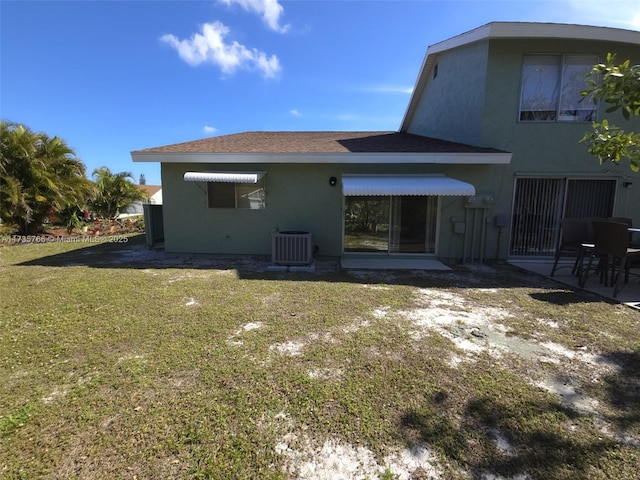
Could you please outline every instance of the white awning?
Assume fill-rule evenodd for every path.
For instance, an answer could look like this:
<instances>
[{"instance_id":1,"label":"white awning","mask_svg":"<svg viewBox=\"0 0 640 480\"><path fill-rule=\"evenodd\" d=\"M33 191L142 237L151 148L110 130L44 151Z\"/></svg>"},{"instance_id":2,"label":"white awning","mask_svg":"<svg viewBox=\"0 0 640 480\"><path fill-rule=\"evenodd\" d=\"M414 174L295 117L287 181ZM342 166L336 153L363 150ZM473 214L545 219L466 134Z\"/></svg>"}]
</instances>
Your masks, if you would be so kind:
<instances>
[{"instance_id":1,"label":"white awning","mask_svg":"<svg viewBox=\"0 0 640 480\"><path fill-rule=\"evenodd\" d=\"M226 172L185 172L184 177L184 181L209 182L239 183L256 184L264 175L264 173L258 172L248 173Z\"/></svg>"},{"instance_id":2,"label":"white awning","mask_svg":"<svg viewBox=\"0 0 640 480\"><path fill-rule=\"evenodd\" d=\"M468 183L441 175L344 175L342 179L343 191L344 196L380 196L403 195L428 196L475 196L475 187Z\"/></svg>"}]
</instances>

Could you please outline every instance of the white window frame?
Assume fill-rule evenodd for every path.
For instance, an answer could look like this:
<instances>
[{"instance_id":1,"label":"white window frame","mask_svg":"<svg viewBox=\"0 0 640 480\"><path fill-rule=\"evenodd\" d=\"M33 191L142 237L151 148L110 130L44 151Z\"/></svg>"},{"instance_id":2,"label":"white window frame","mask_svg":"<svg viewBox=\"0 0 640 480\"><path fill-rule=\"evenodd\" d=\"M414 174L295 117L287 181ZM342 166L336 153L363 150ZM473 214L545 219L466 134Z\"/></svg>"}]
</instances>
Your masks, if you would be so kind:
<instances>
[{"instance_id":1,"label":"white window frame","mask_svg":"<svg viewBox=\"0 0 640 480\"><path fill-rule=\"evenodd\" d=\"M568 82L569 69L571 65L589 66L589 72L592 66L598 63L599 59L597 55L581 54L564 55L560 54L525 54L523 58L519 104L519 121L524 123L575 122L589 122L597 120L598 108L591 97L579 97L579 92L588 87L585 79L584 88L580 87L576 93L576 97L567 102L567 89L576 88L577 84ZM548 103L549 108L536 110L535 108L523 109L525 92L531 87L527 80L527 67L537 65L533 63L527 64L527 59L536 59L540 60L539 67L544 68L545 63L543 59L547 60L548 67L555 67L553 59L559 67L559 71L553 74L558 78L550 81L541 77L537 90L542 95L550 93L552 97ZM584 63L575 62L581 59L585 59ZM554 88L552 92L548 92L550 88ZM532 118L525 118L528 114ZM580 105L584 108L576 108ZM547 80L546 85L542 84Z\"/></svg>"}]
</instances>

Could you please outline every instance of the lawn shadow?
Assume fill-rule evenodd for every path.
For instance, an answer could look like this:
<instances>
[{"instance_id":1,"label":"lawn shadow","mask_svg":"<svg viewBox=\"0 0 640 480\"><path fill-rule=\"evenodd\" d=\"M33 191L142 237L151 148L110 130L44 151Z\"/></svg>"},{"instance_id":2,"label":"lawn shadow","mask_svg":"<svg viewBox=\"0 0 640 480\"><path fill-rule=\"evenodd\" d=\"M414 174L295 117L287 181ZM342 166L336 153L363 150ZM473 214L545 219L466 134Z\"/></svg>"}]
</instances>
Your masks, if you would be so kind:
<instances>
[{"instance_id":1,"label":"lawn shadow","mask_svg":"<svg viewBox=\"0 0 640 480\"><path fill-rule=\"evenodd\" d=\"M560 306L565 306L575 304L591 302L605 302L613 304L617 303L595 295L586 295L580 291L574 290L570 291L566 290L549 290L551 291L529 293L530 297L536 300Z\"/></svg>"},{"instance_id":2,"label":"lawn shadow","mask_svg":"<svg viewBox=\"0 0 640 480\"><path fill-rule=\"evenodd\" d=\"M399 429L407 445L424 444L432 449L456 470L463 469L474 479L494 478L498 475L507 478L589 478L593 472L592 468L619 445L615 441L604 436L585 439L573 435L569 427L578 414L562 406L559 402L540 400L522 401L517 405L510 405L492 397L477 397L468 401L464 407L464 412L461 417L452 405L433 399L420 408L408 411L401 417Z\"/></svg>"},{"instance_id":3,"label":"lawn shadow","mask_svg":"<svg viewBox=\"0 0 640 480\"><path fill-rule=\"evenodd\" d=\"M60 267L85 266L90 268L131 269L173 269L236 270L239 278L253 280L268 280L319 281L415 286L421 288L481 288L485 289L496 288L527 287L546 291L531 295L538 300L564 305L571 303L604 301L600 298L564 287L559 287L557 283L541 276L524 273L521 269L508 265L493 265L465 264L451 265L451 270L342 270L338 257L321 257L316 259L313 271L273 271L270 255L228 255L197 253L177 253L154 249L150 249L146 246L144 233L127 237L115 236L113 241L103 239L97 243L79 239L77 247L61 253L39 257L15 264L21 266L37 266ZM18 245L9 248L22 248Z\"/></svg>"},{"instance_id":4,"label":"lawn shadow","mask_svg":"<svg viewBox=\"0 0 640 480\"><path fill-rule=\"evenodd\" d=\"M638 430L640 426L640 352L614 352L601 356L604 360L617 366L617 371L604 377L602 381L605 385L608 403L618 412L607 419L624 435L629 430ZM636 446L640 447L640 440L636 440Z\"/></svg>"},{"instance_id":5,"label":"lawn shadow","mask_svg":"<svg viewBox=\"0 0 640 480\"><path fill-rule=\"evenodd\" d=\"M102 237L90 236L59 237L53 243L56 244L60 243L71 246L69 250L56 254L43 256L16 264L22 266L46 266L59 267L83 265L99 267L109 263L117 262L117 254L145 247L145 234L128 235L106 236ZM45 248L52 244L47 242L39 244L18 244L8 247L19 249L29 245Z\"/></svg>"},{"instance_id":6,"label":"lawn shadow","mask_svg":"<svg viewBox=\"0 0 640 480\"><path fill-rule=\"evenodd\" d=\"M591 478L600 468L602 479L615 472L615 478L636 478L637 471L628 468L628 455L635 456L640 446L640 352L617 351L600 356L599 361L610 366L611 373L586 388L599 390L595 396L600 406L597 413L577 411L564 404L560 398L532 393L528 398L515 398L510 402L498 395L476 396L461 404L456 402L455 395L446 391L446 387L431 395L425 396L422 404L404 412L399 421L399 433L409 447L417 443L428 446L449 462L467 471L473 479L493 478L498 475L508 478Z\"/></svg>"},{"instance_id":7,"label":"lawn shadow","mask_svg":"<svg viewBox=\"0 0 640 480\"><path fill-rule=\"evenodd\" d=\"M79 247L60 253L36 258L15 264L19 266L33 266L66 267L84 266L92 268L129 269L168 269L172 268L211 269L258 268L261 263L266 263L266 258L243 256L225 256L210 254L168 253L162 250L149 249L146 244L144 234L129 236L116 236L111 239L97 240L78 238L74 241L70 240L69 243ZM19 244L10 248L20 248Z\"/></svg>"}]
</instances>

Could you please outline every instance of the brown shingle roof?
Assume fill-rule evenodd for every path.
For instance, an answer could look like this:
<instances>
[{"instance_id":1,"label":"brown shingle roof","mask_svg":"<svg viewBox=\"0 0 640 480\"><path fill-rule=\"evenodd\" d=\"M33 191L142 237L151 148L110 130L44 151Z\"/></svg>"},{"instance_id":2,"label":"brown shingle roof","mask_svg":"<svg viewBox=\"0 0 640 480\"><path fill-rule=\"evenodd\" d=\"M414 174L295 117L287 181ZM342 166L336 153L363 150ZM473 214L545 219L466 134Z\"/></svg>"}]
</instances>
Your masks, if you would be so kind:
<instances>
[{"instance_id":1,"label":"brown shingle roof","mask_svg":"<svg viewBox=\"0 0 640 480\"><path fill-rule=\"evenodd\" d=\"M133 153L263 153L271 154L284 153L408 153L442 153L446 152L457 153L465 152L476 153L496 153L500 150L476 147L400 132L385 131L375 132L302 131L262 132L246 132L208 138L187 142L139 150Z\"/></svg>"}]
</instances>

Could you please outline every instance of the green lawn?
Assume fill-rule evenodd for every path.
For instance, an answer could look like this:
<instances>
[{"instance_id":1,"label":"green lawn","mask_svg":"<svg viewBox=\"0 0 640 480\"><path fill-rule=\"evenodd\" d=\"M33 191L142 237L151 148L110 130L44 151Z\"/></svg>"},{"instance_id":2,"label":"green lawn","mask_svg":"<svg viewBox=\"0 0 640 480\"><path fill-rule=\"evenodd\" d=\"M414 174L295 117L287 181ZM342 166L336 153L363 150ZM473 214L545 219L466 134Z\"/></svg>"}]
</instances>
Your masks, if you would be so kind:
<instances>
[{"instance_id":1,"label":"green lawn","mask_svg":"<svg viewBox=\"0 0 640 480\"><path fill-rule=\"evenodd\" d=\"M277 273L264 270L265 262L218 260L210 256L172 255L147 251L140 235L121 243L58 243L0 246L0 478L234 479L239 478L412 478L474 479L489 475L535 479L637 479L640 455L640 312L577 292L508 267L456 267L450 272L359 272Z\"/></svg>"}]
</instances>

